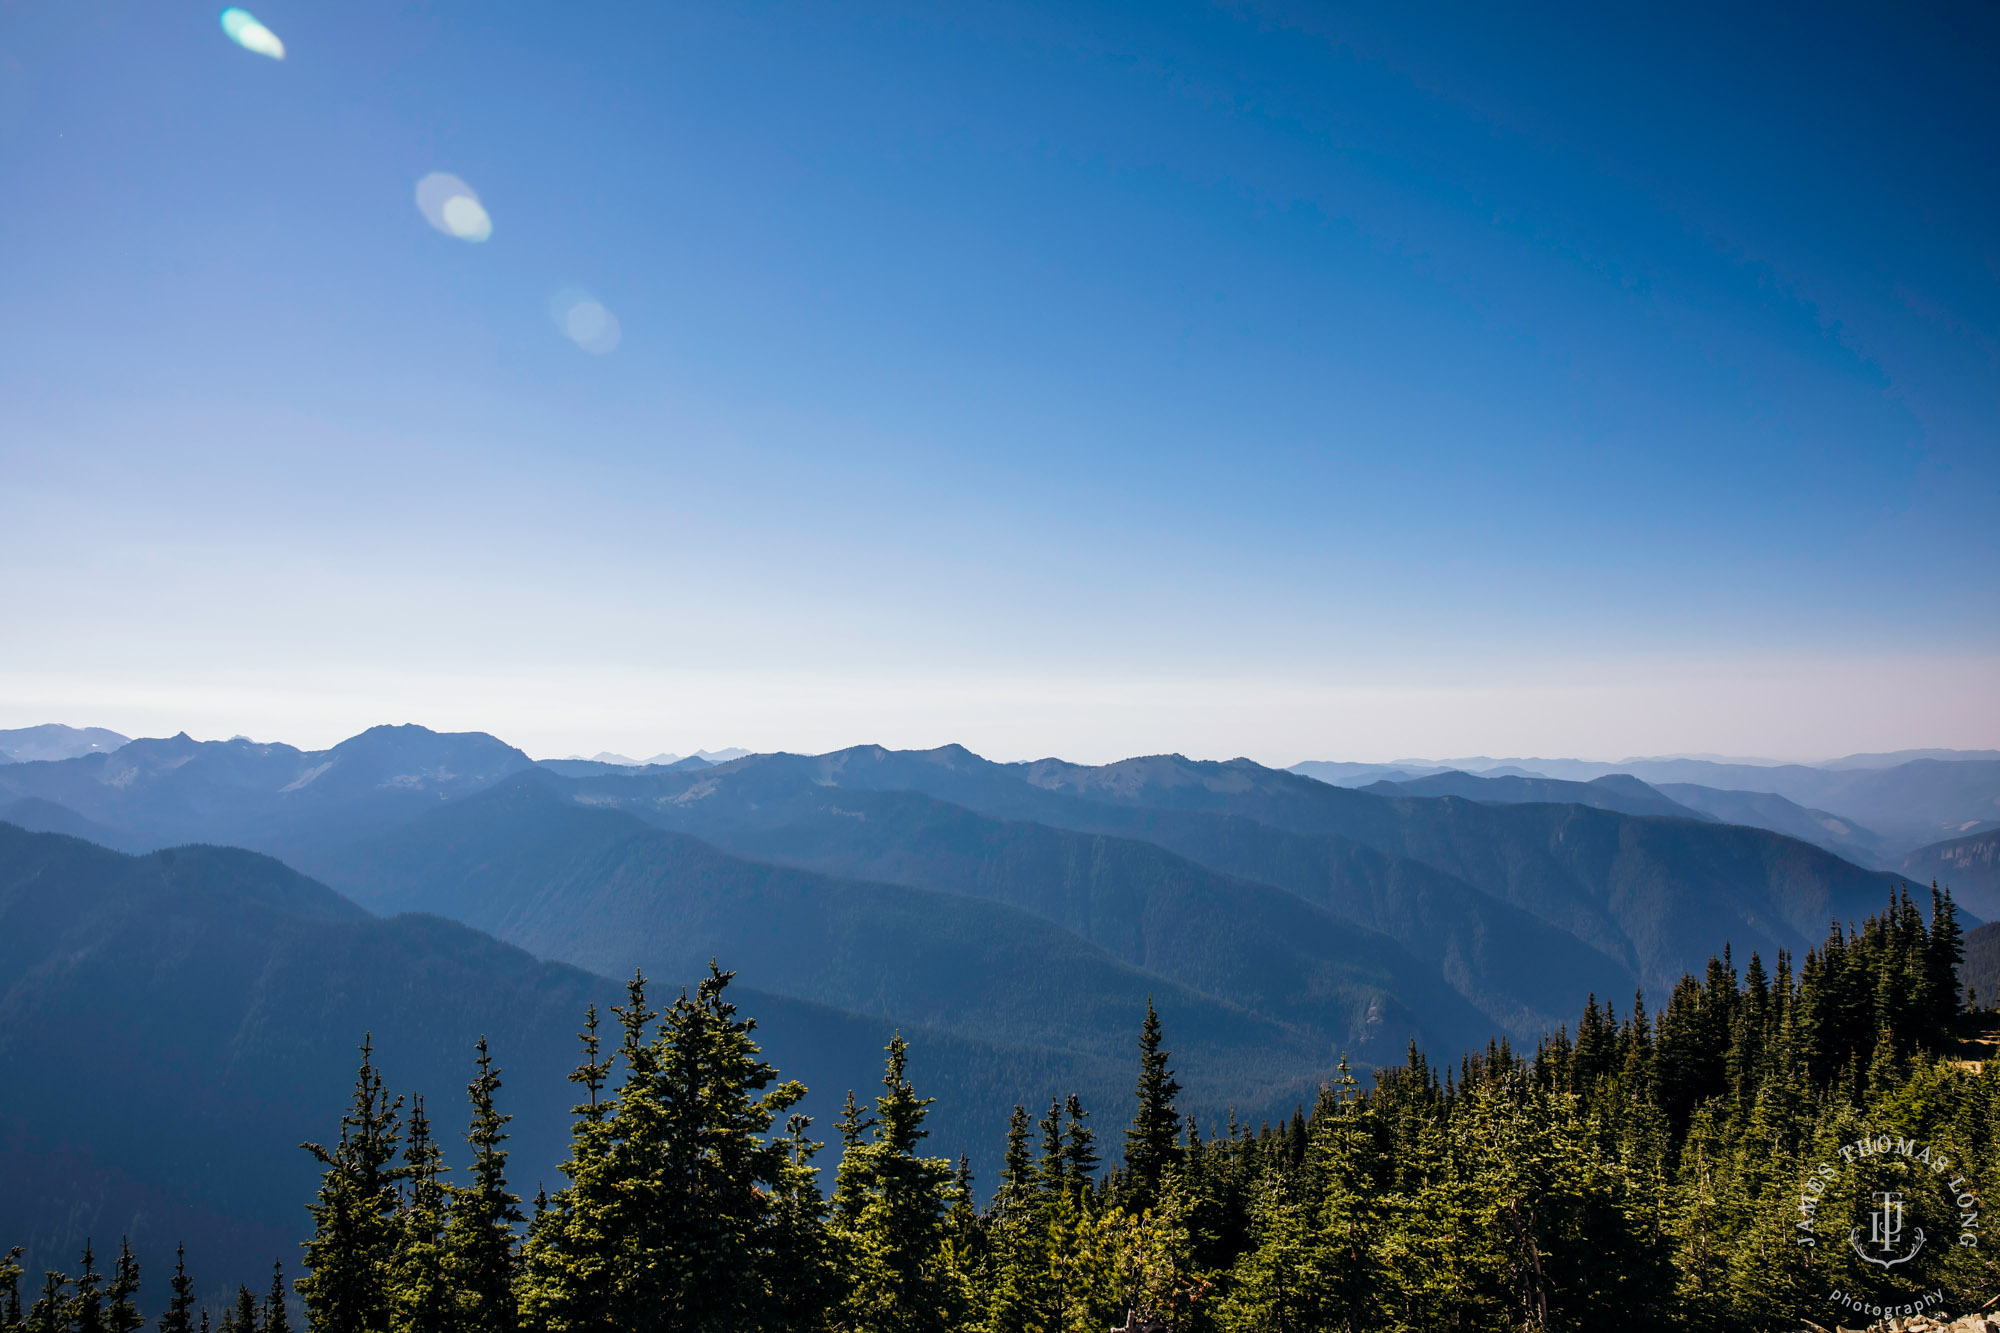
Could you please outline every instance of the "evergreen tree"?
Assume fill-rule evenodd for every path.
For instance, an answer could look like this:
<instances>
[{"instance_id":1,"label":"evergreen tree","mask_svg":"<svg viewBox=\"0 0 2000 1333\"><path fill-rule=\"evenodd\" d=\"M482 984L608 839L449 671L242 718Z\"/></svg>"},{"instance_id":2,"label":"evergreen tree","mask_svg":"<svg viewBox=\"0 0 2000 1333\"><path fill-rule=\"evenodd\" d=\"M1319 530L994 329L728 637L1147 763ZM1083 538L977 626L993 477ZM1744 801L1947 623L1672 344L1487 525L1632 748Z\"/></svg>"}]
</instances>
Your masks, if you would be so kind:
<instances>
[{"instance_id":1,"label":"evergreen tree","mask_svg":"<svg viewBox=\"0 0 2000 1333\"><path fill-rule=\"evenodd\" d=\"M157 1333L194 1333L193 1319L194 1301L193 1291L194 1283L186 1271L184 1245L178 1245L175 1275L169 1280L171 1296L157 1323Z\"/></svg>"},{"instance_id":2,"label":"evergreen tree","mask_svg":"<svg viewBox=\"0 0 2000 1333\"><path fill-rule=\"evenodd\" d=\"M309 1207L315 1226L314 1237L305 1244L306 1276L297 1283L313 1333L385 1333L389 1326L389 1285L397 1235L395 1222L402 1171L395 1166L402 1098L391 1099L372 1061L372 1041L365 1040L350 1109L342 1118L340 1137L332 1150L310 1142L301 1146L325 1166L315 1201Z\"/></svg>"},{"instance_id":3,"label":"evergreen tree","mask_svg":"<svg viewBox=\"0 0 2000 1333\"><path fill-rule=\"evenodd\" d=\"M1125 1200L1131 1211L1142 1212L1154 1204L1165 1172L1178 1161L1180 1118L1174 1100L1182 1090L1168 1065L1169 1055L1162 1047L1162 1026L1149 996L1140 1035L1140 1074L1136 1088L1137 1110L1125 1137Z\"/></svg>"},{"instance_id":4,"label":"evergreen tree","mask_svg":"<svg viewBox=\"0 0 2000 1333\"><path fill-rule=\"evenodd\" d=\"M843 1236L853 1281L837 1326L875 1333L939 1333L959 1327L969 1297L962 1274L950 1266L945 1224L954 1185L953 1165L945 1159L919 1157L916 1150L929 1132L922 1126L933 1099L917 1097L907 1075L907 1045L898 1033L889 1044L883 1094L875 1100L876 1122L872 1139L844 1154L839 1169L839 1187L860 1201L859 1216Z\"/></svg>"},{"instance_id":5,"label":"evergreen tree","mask_svg":"<svg viewBox=\"0 0 2000 1333\"><path fill-rule=\"evenodd\" d=\"M524 1221L517 1196L507 1191L504 1125L512 1118L497 1111L493 1096L501 1085L500 1073L493 1065L485 1036L476 1045L477 1076L467 1088L474 1112L466 1137L473 1150L469 1187L445 1186L450 1206L442 1239L443 1275L452 1297L454 1326L470 1333L513 1333L518 1324L515 1284L516 1225Z\"/></svg>"},{"instance_id":6,"label":"evergreen tree","mask_svg":"<svg viewBox=\"0 0 2000 1333\"><path fill-rule=\"evenodd\" d=\"M29 1333L68 1333L71 1323L68 1301L64 1294L71 1281L65 1275L53 1270L45 1270L44 1281L40 1295L31 1307L26 1323Z\"/></svg>"},{"instance_id":7,"label":"evergreen tree","mask_svg":"<svg viewBox=\"0 0 2000 1333\"><path fill-rule=\"evenodd\" d=\"M444 1233L450 1210L441 1151L433 1136L422 1096L412 1097L404 1151L405 1203L394 1222L396 1231L389 1273L390 1325L394 1333L448 1333L455 1328L458 1313L453 1291L445 1273Z\"/></svg>"},{"instance_id":8,"label":"evergreen tree","mask_svg":"<svg viewBox=\"0 0 2000 1333\"><path fill-rule=\"evenodd\" d=\"M1087 1189L1093 1184L1099 1159L1095 1147L1095 1136L1085 1123L1089 1113L1083 1109L1078 1093L1071 1093L1066 1097L1064 1109L1067 1122L1063 1152L1067 1178L1074 1187Z\"/></svg>"},{"instance_id":9,"label":"evergreen tree","mask_svg":"<svg viewBox=\"0 0 2000 1333\"><path fill-rule=\"evenodd\" d=\"M0 1328L12 1333L22 1326L23 1312L20 1293L20 1280L25 1271L20 1261L24 1251L16 1245L0 1261Z\"/></svg>"},{"instance_id":10,"label":"evergreen tree","mask_svg":"<svg viewBox=\"0 0 2000 1333\"><path fill-rule=\"evenodd\" d=\"M286 1303L286 1294L281 1261L274 1261L272 1279L268 1294L261 1310L261 1318L258 1323L257 1333L291 1333Z\"/></svg>"},{"instance_id":11,"label":"evergreen tree","mask_svg":"<svg viewBox=\"0 0 2000 1333\"><path fill-rule=\"evenodd\" d=\"M259 1313L256 1298L246 1285L240 1285L233 1308L225 1315L223 1322L223 1333L258 1333Z\"/></svg>"},{"instance_id":12,"label":"evergreen tree","mask_svg":"<svg viewBox=\"0 0 2000 1333\"><path fill-rule=\"evenodd\" d=\"M102 1275L96 1271L94 1254L91 1242L86 1239L81 1258L81 1272L75 1281L75 1292L70 1302L68 1320L73 1333L106 1333L106 1328L101 1287Z\"/></svg>"},{"instance_id":13,"label":"evergreen tree","mask_svg":"<svg viewBox=\"0 0 2000 1333\"><path fill-rule=\"evenodd\" d=\"M128 1237L121 1237L120 1250L107 1291L109 1303L105 1313L105 1326L109 1333L133 1333L144 1326L145 1320L138 1310L135 1299L140 1287L140 1268L131 1250Z\"/></svg>"}]
</instances>

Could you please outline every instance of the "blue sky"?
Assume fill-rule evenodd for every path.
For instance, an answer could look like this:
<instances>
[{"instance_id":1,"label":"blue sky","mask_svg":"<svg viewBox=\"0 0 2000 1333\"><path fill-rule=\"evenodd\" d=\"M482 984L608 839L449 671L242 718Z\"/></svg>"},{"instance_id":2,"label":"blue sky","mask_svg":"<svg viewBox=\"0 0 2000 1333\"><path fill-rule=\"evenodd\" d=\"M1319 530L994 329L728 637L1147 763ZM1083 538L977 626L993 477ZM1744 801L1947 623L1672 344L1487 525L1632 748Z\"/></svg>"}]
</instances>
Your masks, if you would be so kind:
<instances>
[{"instance_id":1,"label":"blue sky","mask_svg":"<svg viewBox=\"0 0 2000 1333\"><path fill-rule=\"evenodd\" d=\"M282 63L239 49L197 3L0 4L0 726L48 721L325 743L379 720L492 730L538 753L960 741L1001 758L1178 750L1280 761L1475 752L1836 754L1864 748L2000 744L2000 358L1999 97L1982 64L2000 29L1981 8L1503 12L1492 7L537 4L260 1L251 8L288 46ZM463 177L492 215L492 238L472 245L427 226L413 191L434 170ZM616 350L592 356L555 327L549 301L564 288L591 292L621 323Z\"/></svg>"}]
</instances>

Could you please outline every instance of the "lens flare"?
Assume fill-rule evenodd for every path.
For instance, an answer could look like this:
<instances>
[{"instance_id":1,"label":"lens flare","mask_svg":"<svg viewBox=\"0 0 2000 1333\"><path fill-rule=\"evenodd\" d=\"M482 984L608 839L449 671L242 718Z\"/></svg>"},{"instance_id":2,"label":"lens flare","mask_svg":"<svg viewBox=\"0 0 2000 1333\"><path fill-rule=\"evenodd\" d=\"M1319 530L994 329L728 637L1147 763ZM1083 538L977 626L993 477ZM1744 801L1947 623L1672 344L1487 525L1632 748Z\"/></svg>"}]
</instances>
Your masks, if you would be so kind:
<instances>
[{"instance_id":1,"label":"lens flare","mask_svg":"<svg viewBox=\"0 0 2000 1333\"><path fill-rule=\"evenodd\" d=\"M484 242L492 233L491 219L475 192L458 177L435 171L421 179L416 186L416 202L425 219L436 229L450 236L472 242Z\"/></svg>"},{"instance_id":2,"label":"lens flare","mask_svg":"<svg viewBox=\"0 0 2000 1333\"><path fill-rule=\"evenodd\" d=\"M550 314L558 330L584 350L597 355L609 353L617 347L622 337L622 329L616 317L590 293L574 288L566 288L557 292L550 302Z\"/></svg>"},{"instance_id":3,"label":"lens flare","mask_svg":"<svg viewBox=\"0 0 2000 1333\"><path fill-rule=\"evenodd\" d=\"M246 50L275 59L282 60L286 53L281 40L268 28L243 9L232 7L221 11L220 25L231 39Z\"/></svg>"}]
</instances>

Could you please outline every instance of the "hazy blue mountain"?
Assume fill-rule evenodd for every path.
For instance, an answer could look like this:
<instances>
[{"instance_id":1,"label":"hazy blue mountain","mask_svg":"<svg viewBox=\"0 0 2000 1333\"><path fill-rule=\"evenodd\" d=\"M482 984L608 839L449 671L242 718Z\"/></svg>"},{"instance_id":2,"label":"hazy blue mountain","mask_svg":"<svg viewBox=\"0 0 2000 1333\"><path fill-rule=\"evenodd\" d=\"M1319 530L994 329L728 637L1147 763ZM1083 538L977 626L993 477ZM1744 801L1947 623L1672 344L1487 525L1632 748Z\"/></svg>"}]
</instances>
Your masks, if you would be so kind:
<instances>
[{"instance_id":1,"label":"hazy blue mountain","mask_svg":"<svg viewBox=\"0 0 2000 1333\"><path fill-rule=\"evenodd\" d=\"M1629 992L1633 971L1531 916L1432 868L1337 837L1299 835L1229 816L1114 807L1023 787L1009 770L993 765L999 782L1017 792L1043 822L989 816L894 785L909 780L878 772L887 790L826 784L814 759L767 757L700 777L626 775L576 783L569 791L576 801L617 806L663 826L686 829L747 855L894 882L1002 898L1085 932L1112 948L1158 930L1161 919L1200 923L1189 967L1211 969L1224 941L1250 963L1288 953L1284 939L1303 899L1348 924L1351 940L1334 937L1321 946L1332 959L1371 949L1409 972L1392 987L1407 998L1439 982L1465 998L1495 1026L1526 1038L1571 1019L1586 995ZM882 752L893 763L924 759Z\"/></svg>"},{"instance_id":2,"label":"hazy blue mountain","mask_svg":"<svg viewBox=\"0 0 2000 1333\"><path fill-rule=\"evenodd\" d=\"M1266 886L1233 884L1146 846L1099 850L1143 862L1152 876L1110 874L1097 903L1085 892L1064 923L998 898L838 877L731 856L706 841L650 825L624 812L570 803L557 780L532 774L310 863L330 881L372 907L433 911L467 921L542 955L617 974L636 966L678 973L714 955L741 959L745 981L773 991L892 1019L915 1020L984 1041L1025 1043L1122 1058L1147 995L1175 1009L1189 1059L1250 1089L1288 1086L1335 1063L1343 1049L1364 1060L1393 1060L1412 1036L1458 1045L1480 1040L1489 1025L1453 994L1437 995L1394 946ZM1251 906L1244 922L1230 922L1222 909L1238 898Z\"/></svg>"},{"instance_id":3,"label":"hazy blue mountain","mask_svg":"<svg viewBox=\"0 0 2000 1333\"><path fill-rule=\"evenodd\" d=\"M2000 761L2000 750L1971 750L1928 748L1881 753L1862 753L1845 756L1816 766L1831 769L1877 769L1895 767L1908 762L1921 759L1949 761Z\"/></svg>"},{"instance_id":4,"label":"hazy blue mountain","mask_svg":"<svg viewBox=\"0 0 2000 1333\"><path fill-rule=\"evenodd\" d=\"M128 743L128 738L104 728L75 728L60 724L44 724L20 729L0 729L0 752L15 762L54 761L113 751Z\"/></svg>"},{"instance_id":5,"label":"hazy blue mountain","mask_svg":"<svg viewBox=\"0 0 2000 1333\"><path fill-rule=\"evenodd\" d=\"M153 1281L181 1239L212 1307L239 1280L258 1287L276 1256L293 1269L317 1170L298 1143L335 1136L365 1032L394 1092L421 1092L454 1161L474 1040L487 1033L505 1076L501 1108L514 1114L512 1182L524 1197L557 1180L575 1088L567 1082L586 1003L614 1003L623 986L573 968L543 961L461 924L419 914L384 920L271 859L235 849L190 846L131 858L78 840L0 825L0 1180L0 1235L29 1246L29 1264L70 1264L84 1237L131 1236ZM936 1151L971 1154L988 1192L1009 1108L1077 1089L1112 1134L1126 1111L1136 1054L1112 1061L1018 1043L978 1043L904 1022L919 1090L941 1096L932 1118ZM731 992L783 1074L807 1081L823 1138L848 1086L867 1096L877 1085L891 1024L737 985ZM1244 1111L1273 1115L1307 1092L1303 1082L1269 1105ZM698 972L654 977L661 999ZM1184 1079L1205 1082L1193 1059L1176 1052ZM1169 999L1161 1007L1172 1042L1179 1018Z\"/></svg>"},{"instance_id":6,"label":"hazy blue mountain","mask_svg":"<svg viewBox=\"0 0 2000 1333\"><path fill-rule=\"evenodd\" d=\"M1076 811L1054 797L1137 808L1232 815L1296 833L1336 835L1435 867L1542 919L1634 970L1650 989L1669 984L1685 968L1699 968L1718 936L1734 940L1740 951L1808 948L1821 938L1828 919L1877 911L1897 878L1857 867L1818 848L1762 830L1680 819L1638 817L1574 806L1482 804L1455 798L1385 797L1349 790L1241 760L1213 763L1161 755L1090 768L1051 760L1019 765L994 765L958 747L907 753L860 747L817 758L783 757L786 762L831 784L920 790L992 813L1061 824ZM721 776L725 767L689 781L689 800Z\"/></svg>"},{"instance_id":7,"label":"hazy blue mountain","mask_svg":"<svg viewBox=\"0 0 2000 1333\"><path fill-rule=\"evenodd\" d=\"M1475 776L1464 772L1451 771L1402 781L1385 781L1366 785L1359 789L1381 795L1439 796L1451 795L1479 801L1514 804L1534 802L1578 804L1630 814L1706 819L1710 817L1674 800L1637 779L1624 774L1607 775L1588 782L1573 782L1508 774Z\"/></svg>"},{"instance_id":8,"label":"hazy blue mountain","mask_svg":"<svg viewBox=\"0 0 2000 1333\"><path fill-rule=\"evenodd\" d=\"M1668 783L1657 788L1666 796L1723 822L1763 828L1818 845L1858 864L1883 868L1890 857L1888 845L1880 836L1856 822L1825 811L1803 807L1775 793L1719 790L1694 784Z\"/></svg>"},{"instance_id":9,"label":"hazy blue mountain","mask_svg":"<svg viewBox=\"0 0 2000 1333\"><path fill-rule=\"evenodd\" d=\"M1630 759L1613 762L1535 759L1509 761L1525 771L1565 780L1590 781L1610 774L1626 773L1663 791L1670 785L1687 784L1728 792L1776 794L1806 809L1827 812L1873 833L1882 843L1878 859L1891 859L1914 848L2000 820L2000 758L1992 751L1941 751L1852 756L1823 765L1724 762L1703 758Z\"/></svg>"},{"instance_id":10,"label":"hazy blue mountain","mask_svg":"<svg viewBox=\"0 0 2000 1333\"><path fill-rule=\"evenodd\" d=\"M0 820L31 831L61 834L86 840L104 847L125 851L142 851L147 849L145 844L131 838L122 831L90 820L61 805L34 796L0 804Z\"/></svg>"},{"instance_id":11,"label":"hazy blue mountain","mask_svg":"<svg viewBox=\"0 0 2000 1333\"><path fill-rule=\"evenodd\" d=\"M691 805L727 791L733 774L757 774L775 787L801 780L837 787L917 791L996 816L1163 841L1155 826L1198 815L1239 820L1216 844L1234 847L1234 860L1189 845L1164 844L1215 868L1276 882L1258 860L1284 861L1261 842L1258 825L1296 835L1345 838L1388 855L1421 862L1572 936L1657 989L1704 962L1717 936L1733 940L1741 952L1803 951L1822 938L1826 921L1877 911L1898 879L1862 869L1813 846L1762 830L1684 819L1640 817L1570 805L1493 805L1452 798L1386 797L1343 788L1242 760L1214 763L1160 755L1093 767L1052 760L998 765L953 745L922 753L860 747L823 756L757 756L702 773L659 778L655 803Z\"/></svg>"},{"instance_id":12,"label":"hazy blue mountain","mask_svg":"<svg viewBox=\"0 0 2000 1333\"><path fill-rule=\"evenodd\" d=\"M1322 761L1307 761L1292 766L1289 771L1338 786L1361 787L1377 781L1399 782L1446 770L1431 765L1391 765Z\"/></svg>"},{"instance_id":13,"label":"hazy blue mountain","mask_svg":"<svg viewBox=\"0 0 2000 1333\"><path fill-rule=\"evenodd\" d=\"M132 741L115 751L54 762L28 763L0 769L0 803L31 797L53 801L146 847L198 841L237 844L284 853L296 839L346 836L400 822L452 798L477 791L532 765L523 753L483 733L442 734L411 726L372 728L325 751L307 752L285 745L246 741L198 742L186 736Z\"/></svg>"},{"instance_id":14,"label":"hazy blue mountain","mask_svg":"<svg viewBox=\"0 0 2000 1333\"><path fill-rule=\"evenodd\" d=\"M1921 885L1935 882L1950 888L1958 904L1989 921L2000 921L2000 828L1993 828L1971 835L1938 843L1911 852L1899 863L1901 872ZM2000 990L1982 992L2000 1002Z\"/></svg>"}]
</instances>

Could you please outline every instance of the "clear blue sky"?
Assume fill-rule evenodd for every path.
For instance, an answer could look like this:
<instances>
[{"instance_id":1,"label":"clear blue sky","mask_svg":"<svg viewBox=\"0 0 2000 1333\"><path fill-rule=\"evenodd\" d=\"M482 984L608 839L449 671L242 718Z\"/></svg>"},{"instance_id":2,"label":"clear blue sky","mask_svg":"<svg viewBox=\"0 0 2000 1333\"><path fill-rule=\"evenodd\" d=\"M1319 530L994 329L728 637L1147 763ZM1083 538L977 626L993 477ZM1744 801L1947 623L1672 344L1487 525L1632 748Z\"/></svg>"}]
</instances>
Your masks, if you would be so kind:
<instances>
[{"instance_id":1,"label":"clear blue sky","mask_svg":"<svg viewBox=\"0 0 2000 1333\"><path fill-rule=\"evenodd\" d=\"M0 1L0 721L326 742L378 720L494 730L537 753L961 741L1002 758L1176 750L1282 761L1471 752L1832 754L1901 745L2000 745L2000 427L2000 24L1990 6L1575 9L1529 15L1512 6L563 4L262 0L248 6L289 48L281 63L231 45L212 7L183 0ZM427 226L413 190L433 170L470 183L494 224L482 245ZM616 350L592 356L555 328L549 301L565 287L594 293L623 327Z\"/></svg>"}]
</instances>

